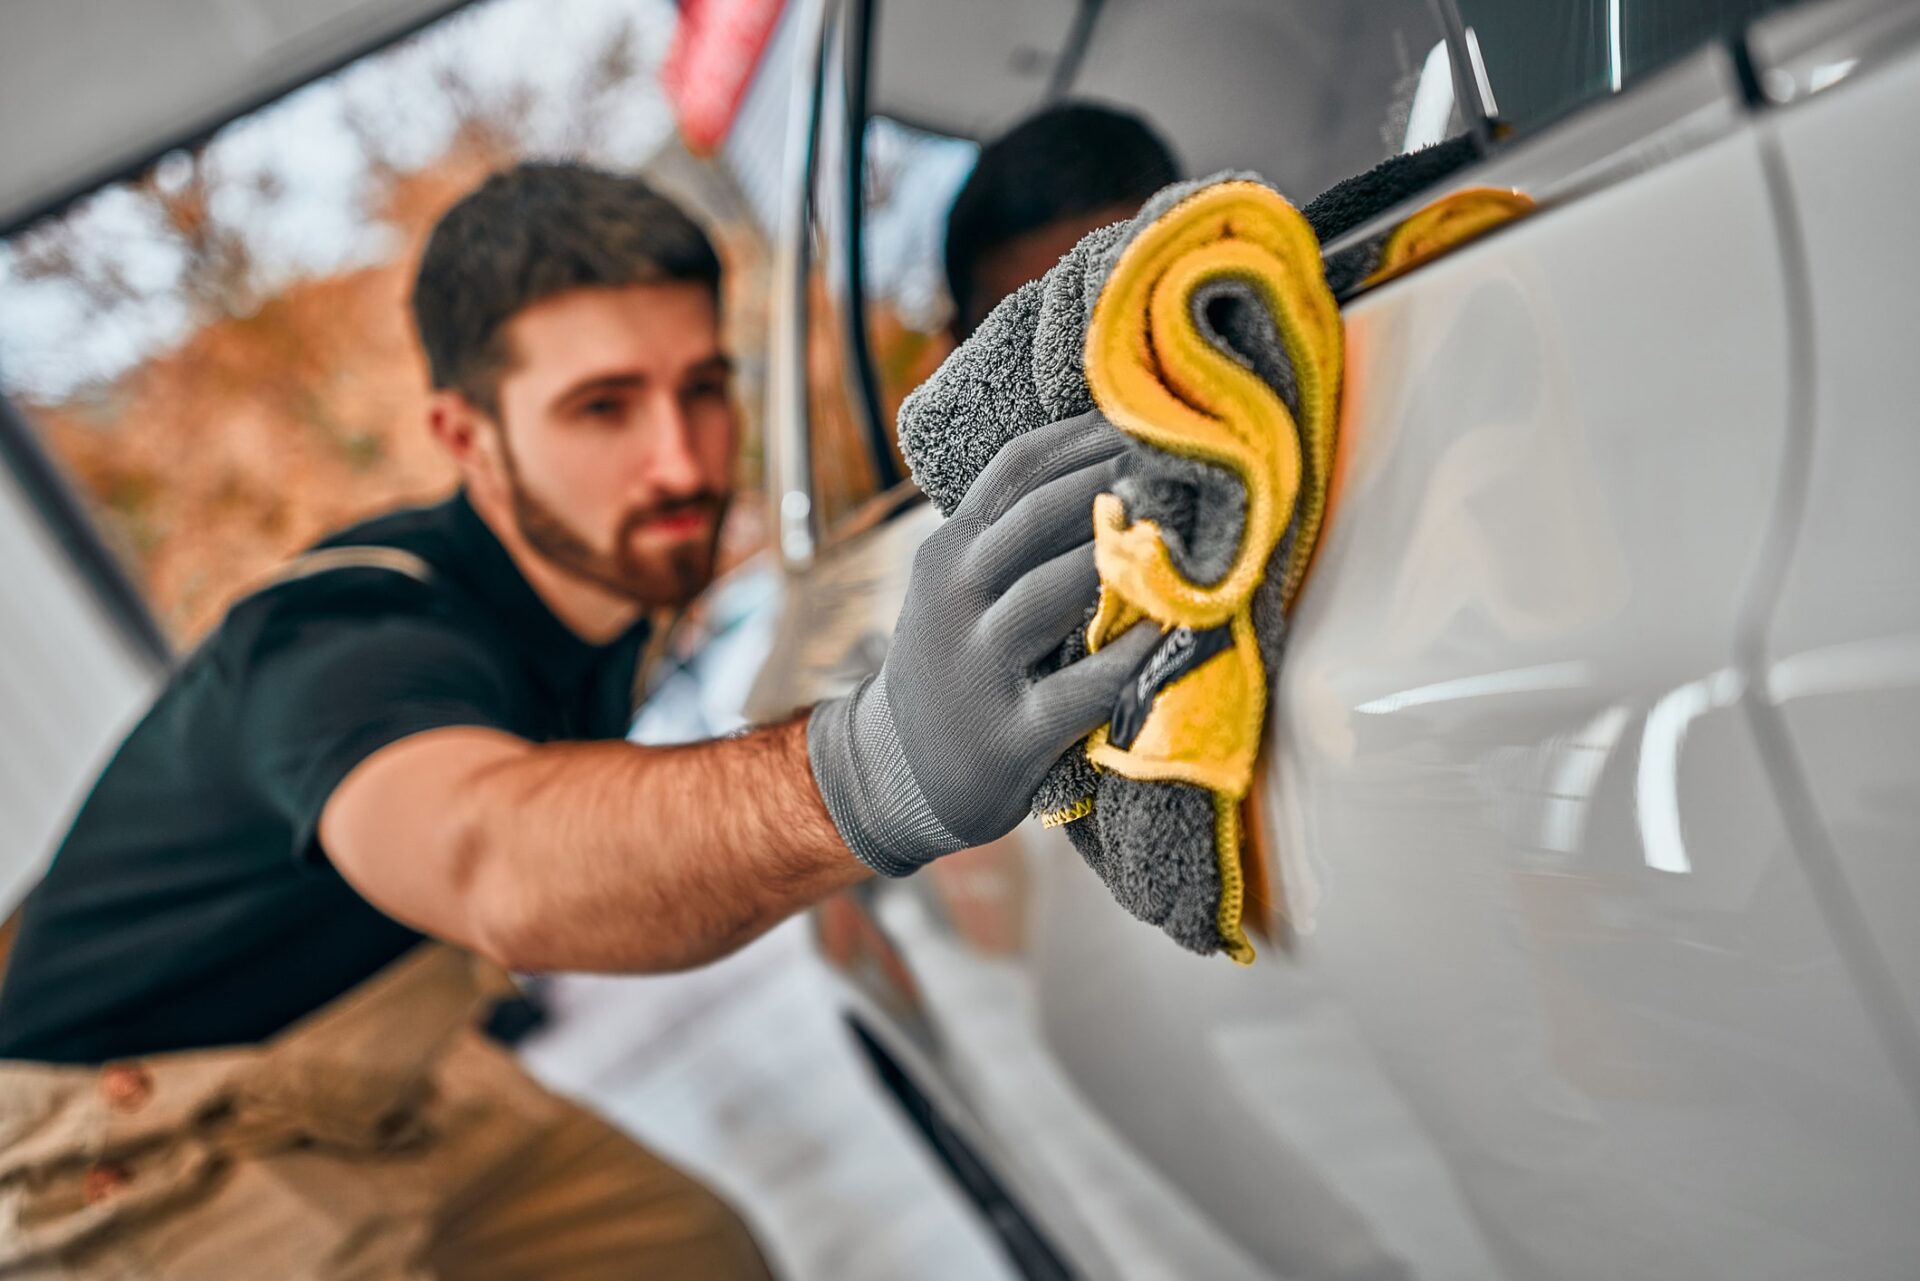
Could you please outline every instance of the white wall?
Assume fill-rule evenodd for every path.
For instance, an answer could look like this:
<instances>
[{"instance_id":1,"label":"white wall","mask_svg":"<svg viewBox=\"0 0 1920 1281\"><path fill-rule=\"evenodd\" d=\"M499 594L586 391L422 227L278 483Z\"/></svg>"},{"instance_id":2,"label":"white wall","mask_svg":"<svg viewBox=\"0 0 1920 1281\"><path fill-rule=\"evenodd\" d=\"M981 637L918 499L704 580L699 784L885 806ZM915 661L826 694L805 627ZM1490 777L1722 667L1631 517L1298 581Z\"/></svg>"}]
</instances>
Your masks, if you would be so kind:
<instances>
[{"instance_id":1,"label":"white wall","mask_svg":"<svg viewBox=\"0 0 1920 1281\"><path fill-rule=\"evenodd\" d=\"M11 908L41 870L75 805L120 735L146 705L159 674L123 640L11 476L0 467L0 648L0 914Z\"/></svg>"}]
</instances>

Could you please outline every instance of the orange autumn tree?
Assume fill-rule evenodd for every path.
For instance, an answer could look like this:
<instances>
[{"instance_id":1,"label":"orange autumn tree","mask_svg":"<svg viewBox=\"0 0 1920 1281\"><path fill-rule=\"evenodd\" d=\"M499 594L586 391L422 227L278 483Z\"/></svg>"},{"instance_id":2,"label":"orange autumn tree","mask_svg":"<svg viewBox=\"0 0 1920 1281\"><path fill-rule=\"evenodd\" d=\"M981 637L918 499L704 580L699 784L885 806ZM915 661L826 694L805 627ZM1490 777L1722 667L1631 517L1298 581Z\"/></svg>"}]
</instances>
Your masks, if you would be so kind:
<instances>
[{"instance_id":1,"label":"orange autumn tree","mask_svg":"<svg viewBox=\"0 0 1920 1281\"><path fill-rule=\"evenodd\" d=\"M184 643L206 631L233 598L293 551L330 528L383 507L444 492L453 476L422 428L425 369L407 324L408 256L376 266L296 283L239 314L222 315L197 329L180 346L132 370L103 391L34 412L47 443L85 490L170 633ZM492 157L469 148L393 185L393 222L416 232L487 170Z\"/></svg>"},{"instance_id":2,"label":"orange autumn tree","mask_svg":"<svg viewBox=\"0 0 1920 1281\"><path fill-rule=\"evenodd\" d=\"M377 265L299 281L261 299L241 299L179 344L103 387L60 403L28 405L45 441L82 489L172 637L185 644L204 634L236 596L295 551L328 530L387 507L435 498L453 485L454 471L424 430L426 372L406 307L412 269L427 230L446 207L513 155L492 136L469 132L432 165L392 178L380 220L402 232L400 251ZM764 256L750 227L733 221L715 228L734 277L728 307L736 345L756 339L762 313L757 268ZM732 533L736 559L758 535L750 496ZM224 262L233 250L209 246Z\"/></svg>"}]
</instances>

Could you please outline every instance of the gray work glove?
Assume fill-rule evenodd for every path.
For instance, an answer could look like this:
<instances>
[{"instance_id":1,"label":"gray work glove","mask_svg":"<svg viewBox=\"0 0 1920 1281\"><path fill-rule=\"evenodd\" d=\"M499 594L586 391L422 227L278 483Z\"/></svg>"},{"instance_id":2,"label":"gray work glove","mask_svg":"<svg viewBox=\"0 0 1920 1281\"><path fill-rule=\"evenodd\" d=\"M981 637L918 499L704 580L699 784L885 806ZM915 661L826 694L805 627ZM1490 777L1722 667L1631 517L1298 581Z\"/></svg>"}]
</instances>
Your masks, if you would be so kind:
<instances>
[{"instance_id":1,"label":"gray work glove","mask_svg":"<svg viewBox=\"0 0 1920 1281\"><path fill-rule=\"evenodd\" d=\"M1101 652L1040 676L1035 670L1084 619L1098 592L1092 542L1091 503L1122 475L1124 439L1094 413L1035 429L1001 447L949 519L923 542L916 556L888 657L878 673L848 694L815 707L808 733L811 765L828 810L847 845L864 862L884 875L903 876L948 853L1001 837L1024 817L1045 774L1062 753L1108 719L1117 694L1157 639L1156 628L1140 626Z\"/></svg>"}]
</instances>

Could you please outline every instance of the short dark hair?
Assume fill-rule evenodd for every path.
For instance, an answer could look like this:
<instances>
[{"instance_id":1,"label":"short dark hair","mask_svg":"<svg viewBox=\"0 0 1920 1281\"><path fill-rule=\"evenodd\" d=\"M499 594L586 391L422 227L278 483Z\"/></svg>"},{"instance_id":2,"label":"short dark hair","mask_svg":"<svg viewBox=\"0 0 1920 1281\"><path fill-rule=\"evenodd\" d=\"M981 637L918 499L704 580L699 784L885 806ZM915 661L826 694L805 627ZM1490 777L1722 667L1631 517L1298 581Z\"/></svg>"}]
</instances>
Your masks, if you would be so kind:
<instances>
[{"instance_id":1,"label":"short dark hair","mask_svg":"<svg viewBox=\"0 0 1920 1281\"><path fill-rule=\"evenodd\" d=\"M682 282L706 285L718 303L722 268L708 236L678 205L640 178L567 162L525 162L493 174L444 213L426 242L411 296L412 313L426 355L432 387L459 390L488 412L496 412L497 381L510 355L502 346L501 328L516 313L545 298L575 288Z\"/></svg>"},{"instance_id":2,"label":"short dark hair","mask_svg":"<svg viewBox=\"0 0 1920 1281\"><path fill-rule=\"evenodd\" d=\"M974 274L980 259L992 250L1040 227L1123 204L1138 204L1178 178L1178 165L1169 146L1145 121L1133 114L1084 102L1058 104L1028 118L985 147L951 207L946 230L944 264L958 332L966 332L974 297Z\"/></svg>"}]
</instances>

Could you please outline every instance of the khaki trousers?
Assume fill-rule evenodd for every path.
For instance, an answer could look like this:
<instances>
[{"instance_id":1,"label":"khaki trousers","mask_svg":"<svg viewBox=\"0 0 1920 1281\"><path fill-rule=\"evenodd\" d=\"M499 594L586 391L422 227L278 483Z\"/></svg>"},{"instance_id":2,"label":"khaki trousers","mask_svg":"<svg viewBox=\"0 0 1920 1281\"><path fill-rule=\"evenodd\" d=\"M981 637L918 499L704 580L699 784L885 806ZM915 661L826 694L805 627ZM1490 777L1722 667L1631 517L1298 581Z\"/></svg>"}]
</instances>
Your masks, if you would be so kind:
<instances>
[{"instance_id":1,"label":"khaki trousers","mask_svg":"<svg viewBox=\"0 0 1920 1281\"><path fill-rule=\"evenodd\" d=\"M542 1089L506 1053L474 1032L473 1019L481 1000L504 989L505 977L447 946L426 943L363 985L261 1046L184 1052L91 1069L0 1061L0 1278L172 1281L237 1278L282 1281L369 1279L761 1279L770 1275L745 1225L719 1198L591 1113Z\"/></svg>"}]
</instances>

